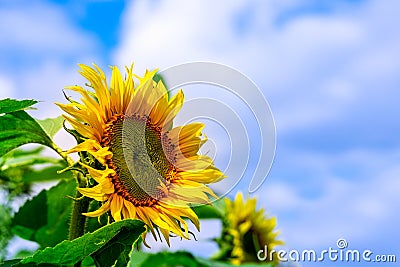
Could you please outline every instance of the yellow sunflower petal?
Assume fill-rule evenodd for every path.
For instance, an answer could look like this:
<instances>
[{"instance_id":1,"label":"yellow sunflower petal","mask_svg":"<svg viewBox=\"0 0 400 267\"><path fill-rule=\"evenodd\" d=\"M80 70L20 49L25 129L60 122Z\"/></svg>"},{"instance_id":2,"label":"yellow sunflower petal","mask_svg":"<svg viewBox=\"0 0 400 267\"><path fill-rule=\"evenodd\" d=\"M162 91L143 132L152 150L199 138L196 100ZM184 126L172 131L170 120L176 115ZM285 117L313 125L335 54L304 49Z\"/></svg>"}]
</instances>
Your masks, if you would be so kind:
<instances>
[{"instance_id":1,"label":"yellow sunflower petal","mask_svg":"<svg viewBox=\"0 0 400 267\"><path fill-rule=\"evenodd\" d=\"M116 194L114 194L111 200L110 206L111 214L115 221L120 221L121 219L121 211L123 207L123 198Z\"/></svg>"},{"instance_id":2,"label":"yellow sunflower petal","mask_svg":"<svg viewBox=\"0 0 400 267\"><path fill-rule=\"evenodd\" d=\"M171 232L180 237L189 238L188 218L200 230L199 218L189 206L197 204L210 204L212 199L218 197L204 184L215 182L225 177L209 157L198 155L199 147L208 140L202 133L205 124L194 123L169 130L173 120L183 105L184 97L182 89L170 99L163 81L155 82L153 78L157 70L147 71L142 78L133 74L133 65L126 69L124 78L117 67L111 67L111 82L109 86L104 72L96 66L79 65L81 74L88 80L90 89L86 90L79 86L66 87L82 95L81 102L70 100L71 104L59 104L60 108L67 114L66 119L76 131L81 134L84 141L65 153L81 152L80 156L87 156L81 164L98 184L90 188L82 188L78 189L82 194L104 203L97 211L86 213L87 216L98 216L108 211L115 221L127 218L136 218L142 220L157 240L156 231L161 233L169 245ZM143 126L145 126L145 135L142 134ZM136 85L134 78L140 80Z\"/></svg>"},{"instance_id":3,"label":"yellow sunflower petal","mask_svg":"<svg viewBox=\"0 0 400 267\"><path fill-rule=\"evenodd\" d=\"M80 152L84 151L88 152L96 158L101 164L105 164L106 159L111 157L113 153L109 151L107 147L102 147L98 142L94 140L89 139L79 144L73 148L67 151L68 155L69 153Z\"/></svg>"},{"instance_id":4,"label":"yellow sunflower petal","mask_svg":"<svg viewBox=\"0 0 400 267\"><path fill-rule=\"evenodd\" d=\"M82 213L84 215L90 217L96 217L100 216L105 213L109 211L110 209L110 201L108 200L97 210L92 212Z\"/></svg>"},{"instance_id":5,"label":"yellow sunflower petal","mask_svg":"<svg viewBox=\"0 0 400 267\"><path fill-rule=\"evenodd\" d=\"M102 185L100 184L90 188L77 188L78 191L83 195L94 199L98 201L103 201L107 200L107 196L105 194L102 189Z\"/></svg>"},{"instance_id":6,"label":"yellow sunflower petal","mask_svg":"<svg viewBox=\"0 0 400 267\"><path fill-rule=\"evenodd\" d=\"M171 125L173 120L181 109L183 104L184 99L184 95L182 90L179 90L177 94L171 99L169 103L168 108L165 113L165 117L162 118L164 122L164 125L165 129L169 129Z\"/></svg>"},{"instance_id":7,"label":"yellow sunflower petal","mask_svg":"<svg viewBox=\"0 0 400 267\"><path fill-rule=\"evenodd\" d=\"M115 172L113 169L106 168L105 170L100 170L93 168L90 166L86 164L82 163L79 163L88 170L89 174L96 182L101 183L109 183L110 181L107 177L116 173Z\"/></svg>"}]
</instances>

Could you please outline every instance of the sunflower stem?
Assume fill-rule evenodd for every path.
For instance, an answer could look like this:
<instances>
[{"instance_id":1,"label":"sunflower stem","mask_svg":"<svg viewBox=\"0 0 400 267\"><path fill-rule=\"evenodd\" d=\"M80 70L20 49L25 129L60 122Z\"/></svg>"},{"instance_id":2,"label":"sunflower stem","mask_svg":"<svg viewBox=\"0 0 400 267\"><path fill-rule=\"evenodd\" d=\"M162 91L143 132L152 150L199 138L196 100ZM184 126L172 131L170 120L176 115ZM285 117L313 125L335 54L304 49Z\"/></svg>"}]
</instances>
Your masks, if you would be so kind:
<instances>
[{"instance_id":1,"label":"sunflower stem","mask_svg":"<svg viewBox=\"0 0 400 267\"><path fill-rule=\"evenodd\" d=\"M83 198L79 200L74 202L69 232L69 240L73 240L79 237L84 235L85 226L86 222L86 216L82 215L82 213L84 213L88 211L89 203L90 203L88 198L87 197L83 197ZM76 198L78 198L82 197L82 193L78 192L77 191Z\"/></svg>"},{"instance_id":2,"label":"sunflower stem","mask_svg":"<svg viewBox=\"0 0 400 267\"><path fill-rule=\"evenodd\" d=\"M85 197L77 190L75 198L78 201L74 201L72 212L70 225L69 232L69 240L73 240L84 235L85 231L86 220L86 216L81 214L88 211L89 206L90 202L89 198ZM73 166L75 161L71 158L63 152L64 151L53 142L52 147L66 162L69 166ZM82 188L87 187L87 182L82 173L73 169L72 171L77 180L78 187ZM74 267L81 267L81 261L74 265Z\"/></svg>"},{"instance_id":3,"label":"sunflower stem","mask_svg":"<svg viewBox=\"0 0 400 267\"><path fill-rule=\"evenodd\" d=\"M63 160L64 158L64 160L67 164L72 166L74 163L73 159L69 157L66 153L64 153L62 149L53 142L51 148L60 155Z\"/></svg>"},{"instance_id":4,"label":"sunflower stem","mask_svg":"<svg viewBox=\"0 0 400 267\"><path fill-rule=\"evenodd\" d=\"M73 240L84 235L85 231L86 220L86 216L81 214L88 211L89 206L90 202L89 198L85 197L77 190L76 195L77 201L74 201L69 232L69 240ZM77 172L77 179L79 182L79 187L86 187L86 182L81 173ZM74 267L80 267L82 262L79 262L74 265Z\"/></svg>"}]
</instances>

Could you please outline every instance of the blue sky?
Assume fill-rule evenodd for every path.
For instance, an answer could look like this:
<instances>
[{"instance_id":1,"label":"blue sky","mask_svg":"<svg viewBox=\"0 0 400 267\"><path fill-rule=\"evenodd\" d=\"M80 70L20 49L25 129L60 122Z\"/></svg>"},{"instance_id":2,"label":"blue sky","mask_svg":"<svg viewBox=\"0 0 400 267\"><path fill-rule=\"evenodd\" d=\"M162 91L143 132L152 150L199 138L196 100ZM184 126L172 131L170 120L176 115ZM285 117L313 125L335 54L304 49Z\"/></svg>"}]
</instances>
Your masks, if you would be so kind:
<instances>
[{"instance_id":1,"label":"blue sky","mask_svg":"<svg viewBox=\"0 0 400 267\"><path fill-rule=\"evenodd\" d=\"M398 116L400 109L398 104L400 80L400 63L399 2L394 0L346 1L305 0L227 1L76 1L0 1L0 97L33 98L43 100L32 114L38 117L50 117L61 113L52 102L63 100L61 90L64 86L84 82L77 73L77 64L95 62L101 66L130 64L133 60L139 73L146 68L164 68L185 62L196 61L214 61L234 67L252 79L261 89L269 103L275 119L277 134L276 158L268 178L255 195L259 197L259 204L276 216L287 248L322 249L333 246L338 238L345 237L353 249L370 249L380 253L400 254L398 226L400 219L397 213L400 207L400 145ZM189 248L198 253L206 253L208 245L176 243L175 248ZM67 147L70 142L60 135L58 140ZM207 236L212 236L213 232L205 230ZM305 262L302 266L317 266ZM323 266L334 266L328 262ZM241 190L247 189L242 183Z\"/></svg>"}]
</instances>

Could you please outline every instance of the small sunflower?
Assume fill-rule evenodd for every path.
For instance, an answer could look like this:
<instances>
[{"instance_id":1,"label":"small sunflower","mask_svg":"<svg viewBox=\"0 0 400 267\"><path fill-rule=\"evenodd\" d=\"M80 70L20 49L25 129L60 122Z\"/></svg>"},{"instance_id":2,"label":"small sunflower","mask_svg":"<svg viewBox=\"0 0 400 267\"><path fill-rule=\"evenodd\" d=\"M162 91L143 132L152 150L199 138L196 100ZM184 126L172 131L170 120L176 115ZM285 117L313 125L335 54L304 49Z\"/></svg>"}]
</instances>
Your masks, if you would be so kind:
<instances>
[{"instance_id":1,"label":"small sunflower","mask_svg":"<svg viewBox=\"0 0 400 267\"><path fill-rule=\"evenodd\" d=\"M82 142L66 153L78 152L91 154L94 162L83 161L79 162L96 182L94 186L89 188L78 188L79 192L102 203L101 207L96 211L84 213L85 216L96 217L108 212L116 222L126 218L139 219L146 223L156 240L155 229L160 231L169 245L169 237L171 232L183 238L189 239L188 225L184 219L189 218L199 231L199 219L190 206L194 204L210 204L210 196L216 197L212 190L204 184L217 182L226 176L213 165L212 159L207 156L198 154L199 149L206 139L201 137L204 125L200 123L193 123L183 126L172 128L172 121L182 107L184 96L181 90L170 99L168 92L162 81L157 82L153 79L156 71L147 71L143 77L134 75L131 67L126 69L126 75L124 79L118 68L113 66L110 86L106 81L106 77L102 70L94 64L94 68L80 64L80 74L87 79L92 90L87 90L79 86L70 86L66 88L82 94L81 103L71 100L69 104L56 104L71 116L63 116L83 138Z\"/></svg>"},{"instance_id":2,"label":"small sunflower","mask_svg":"<svg viewBox=\"0 0 400 267\"><path fill-rule=\"evenodd\" d=\"M277 223L275 217L269 217L265 214L263 209L256 210L256 198L244 200L241 191L236 196L234 201L227 198L225 200L225 220L223 223L223 232L221 237L217 241L221 249L220 254L215 258L231 261L232 264L238 265L247 262L261 262L257 257L257 253L262 250L267 246L269 252L276 246L284 243L280 240L276 240L279 233L275 229ZM273 259L267 257L266 261L271 262L278 263L278 259L273 254Z\"/></svg>"}]
</instances>

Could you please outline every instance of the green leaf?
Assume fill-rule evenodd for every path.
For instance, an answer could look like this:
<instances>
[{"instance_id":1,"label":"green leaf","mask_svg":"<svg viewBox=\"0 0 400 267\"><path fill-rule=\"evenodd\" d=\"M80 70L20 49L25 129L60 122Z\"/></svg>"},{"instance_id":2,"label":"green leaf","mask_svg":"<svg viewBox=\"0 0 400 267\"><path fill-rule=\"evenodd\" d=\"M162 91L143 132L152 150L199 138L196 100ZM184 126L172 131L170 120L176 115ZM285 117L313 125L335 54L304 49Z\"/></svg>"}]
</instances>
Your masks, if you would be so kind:
<instances>
[{"instance_id":1,"label":"green leaf","mask_svg":"<svg viewBox=\"0 0 400 267\"><path fill-rule=\"evenodd\" d=\"M96 266L103 267L113 266L118 267L126 267L130 260L130 255L132 250L132 246L143 232L143 230L136 235L130 234L122 234L120 233L114 237L108 243L91 255L95 262Z\"/></svg>"},{"instance_id":2,"label":"green leaf","mask_svg":"<svg viewBox=\"0 0 400 267\"><path fill-rule=\"evenodd\" d=\"M51 157L46 157L39 154L43 151L43 147L38 147L30 150L15 149L6 154L2 157L0 157L0 176L8 180L15 180L15 181L28 183L44 181L48 181L66 178L72 178L73 176L71 172L64 172L58 175L57 171L62 170L66 167L65 161ZM51 163L51 167L47 165Z\"/></svg>"},{"instance_id":3,"label":"green leaf","mask_svg":"<svg viewBox=\"0 0 400 267\"><path fill-rule=\"evenodd\" d=\"M0 205L0 248L4 248L6 247L13 236L13 235L10 228L11 224L11 215L12 209L7 204L9 203L3 203L6 205ZM0 249L0 262L3 261L7 253L5 249Z\"/></svg>"},{"instance_id":4,"label":"green leaf","mask_svg":"<svg viewBox=\"0 0 400 267\"><path fill-rule=\"evenodd\" d=\"M11 267L21 261L21 259L14 259L12 260L8 260L0 263L0 267Z\"/></svg>"},{"instance_id":5,"label":"green leaf","mask_svg":"<svg viewBox=\"0 0 400 267\"><path fill-rule=\"evenodd\" d=\"M62 127L63 119L61 116L56 118L41 120L37 121L23 110L39 102L35 100L22 100L4 99L0 101L0 157L2 156L11 150L27 143L36 143L48 146L53 148L53 143L51 139L55 134Z\"/></svg>"},{"instance_id":6,"label":"green leaf","mask_svg":"<svg viewBox=\"0 0 400 267\"><path fill-rule=\"evenodd\" d=\"M63 164L63 162L58 159L47 157L42 156L37 154L33 154L21 155L17 156L13 153L11 153L15 151L11 151L11 152L6 154L4 157L0 158L2 162L0 165L1 165L1 170L5 170L13 168L17 168L32 167L37 164ZM63 167L60 168L63 169Z\"/></svg>"},{"instance_id":7,"label":"green leaf","mask_svg":"<svg viewBox=\"0 0 400 267\"><path fill-rule=\"evenodd\" d=\"M68 238L69 221L72 208L72 200L65 197L66 195L74 196L76 191L76 182L72 179L68 181L62 181L56 186L48 190L44 190L41 192L31 200L26 202L14 216L12 223L12 231L20 237L39 243L41 247L52 246Z\"/></svg>"},{"instance_id":8,"label":"green leaf","mask_svg":"<svg viewBox=\"0 0 400 267\"><path fill-rule=\"evenodd\" d=\"M16 100L8 98L6 99L4 99L0 100L0 114L8 113L22 110L26 109L35 104L39 102L35 100Z\"/></svg>"},{"instance_id":9,"label":"green leaf","mask_svg":"<svg viewBox=\"0 0 400 267\"><path fill-rule=\"evenodd\" d=\"M25 144L32 143L36 143L52 147L52 141L50 138L37 122L29 115L25 111L22 110L11 113L8 113L0 117L0 157L13 149Z\"/></svg>"},{"instance_id":10,"label":"green leaf","mask_svg":"<svg viewBox=\"0 0 400 267\"><path fill-rule=\"evenodd\" d=\"M62 160L51 157L45 157L40 153L44 150L44 146L39 146L31 150L21 149L15 149L0 157L0 186L9 193L6 197L10 200L20 195L29 194L33 182L37 182L52 181L62 179L72 179L72 172L66 172L59 174L56 172L66 168L66 163Z\"/></svg>"},{"instance_id":11,"label":"green leaf","mask_svg":"<svg viewBox=\"0 0 400 267\"><path fill-rule=\"evenodd\" d=\"M27 156L38 155L43 151L43 147L36 147L32 149L18 149L13 151L9 153L6 156L2 156L7 158L9 157L11 158L18 157Z\"/></svg>"},{"instance_id":12,"label":"green leaf","mask_svg":"<svg viewBox=\"0 0 400 267\"><path fill-rule=\"evenodd\" d=\"M223 199L220 199L213 202L212 205L205 205L193 206L192 208L197 215L199 219L220 219L224 217L224 211L225 203Z\"/></svg>"},{"instance_id":13,"label":"green leaf","mask_svg":"<svg viewBox=\"0 0 400 267\"><path fill-rule=\"evenodd\" d=\"M48 164L46 163L55 164L63 164L63 161L52 157L47 157L40 154L45 148L40 146L35 148L27 150L25 149L15 149L4 155L0 159L0 171L4 171L8 169L17 168L32 167L37 164Z\"/></svg>"},{"instance_id":14,"label":"green leaf","mask_svg":"<svg viewBox=\"0 0 400 267\"><path fill-rule=\"evenodd\" d=\"M54 137L54 136L63 126L64 119L63 116L59 116L55 118L50 118L42 120L36 120L42 128L46 134L50 137Z\"/></svg>"},{"instance_id":15,"label":"green leaf","mask_svg":"<svg viewBox=\"0 0 400 267\"><path fill-rule=\"evenodd\" d=\"M65 266L72 265L84 259L90 255L94 258L97 266L112 266L115 262L117 265L122 254L131 249L134 243L145 230L144 223L140 221L128 219L107 225L92 233L88 233L81 237L71 241L64 241L54 247L49 247L36 253L31 257L26 258L14 266L24 266L27 264L35 265L42 264L51 264L61 266ZM129 257L125 255L121 258Z\"/></svg>"},{"instance_id":16,"label":"green leaf","mask_svg":"<svg viewBox=\"0 0 400 267\"><path fill-rule=\"evenodd\" d=\"M93 232L100 228L108 223L108 215L106 214L104 214L99 217L101 218L95 217L88 217L86 221L86 232ZM87 211L91 212L97 210L101 207L102 203L98 201L91 201L89 205L89 210ZM100 219L100 223L99 221Z\"/></svg>"},{"instance_id":17,"label":"green leaf","mask_svg":"<svg viewBox=\"0 0 400 267\"><path fill-rule=\"evenodd\" d=\"M206 205L200 205L202 206L197 206L193 207L194 212L197 214L199 219L217 219L222 218L222 214L220 213L218 209L217 210L214 206Z\"/></svg>"},{"instance_id":18,"label":"green leaf","mask_svg":"<svg viewBox=\"0 0 400 267\"><path fill-rule=\"evenodd\" d=\"M61 170L66 166L62 165L53 165L55 166L50 166L37 171L29 172L25 174L24 175L22 181L28 183L37 182L50 181L60 179L73 179L73 175L71 171L69 171L63 172L59 174L56 172Z\"/></svg>"},{"instance_id":19,"label":"green leaf","mask_svg":"<svg viewBox=\"0 0 400 267\"><path fill-rule=\"evenodd\" d=\"M47 210L46 199L47 201L46 191L43 190L36 196L32 199L27 201L14 216L12 223L12 231L19 236L25 239L35 241L35 235L36 231L47 224ZM40 214L37 213L40 209Z\"/></svg>"}]
</instances>

